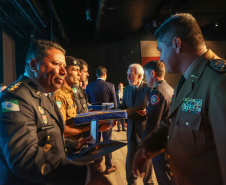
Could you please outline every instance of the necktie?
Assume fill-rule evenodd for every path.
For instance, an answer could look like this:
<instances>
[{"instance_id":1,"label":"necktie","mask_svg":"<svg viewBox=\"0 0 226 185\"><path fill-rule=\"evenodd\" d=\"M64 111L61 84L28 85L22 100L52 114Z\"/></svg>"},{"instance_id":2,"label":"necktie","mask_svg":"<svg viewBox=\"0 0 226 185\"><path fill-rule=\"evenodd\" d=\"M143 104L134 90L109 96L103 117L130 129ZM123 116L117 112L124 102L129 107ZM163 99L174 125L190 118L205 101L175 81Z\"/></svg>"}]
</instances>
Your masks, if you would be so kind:
<instances>
[{"instance_id":1,"label":"necktie","mask_svg":"<svg viewBox=\"0 0 226 185\"><path fill-rule=\"evenodd\" d=\"M135 104L135 102L137 94L137 87L134 87L133 90L132 98L133 102L133 107Z\"/></svg>"},{"instance_id":2,"label":"necktie","mask_svg":"<svg viewBox=\"0 0 226 185\"><path fill-rule=\"evenodd\" d=\"M177 90L177 96L178 94L186 79L185 80L184 75L182 75L179 82Z\"/></svg>"}]
</instances>

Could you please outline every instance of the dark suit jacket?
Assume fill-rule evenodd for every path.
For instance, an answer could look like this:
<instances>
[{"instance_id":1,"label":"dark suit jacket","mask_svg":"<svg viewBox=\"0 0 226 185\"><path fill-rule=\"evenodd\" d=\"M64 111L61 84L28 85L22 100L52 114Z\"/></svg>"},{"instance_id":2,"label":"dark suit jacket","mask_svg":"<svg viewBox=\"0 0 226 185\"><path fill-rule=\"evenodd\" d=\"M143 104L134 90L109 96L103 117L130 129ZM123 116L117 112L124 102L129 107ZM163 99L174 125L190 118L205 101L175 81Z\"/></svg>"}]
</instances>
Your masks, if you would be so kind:
<instances>
[{"instance_id":1,"label":"dark suit jacket","mask_svg":"<svg viewBox=\"0 0 226 185\"><path fill-rule=\"evenodd\" d=\"M168 140L167 137L167 129L166 125L160 128L157 132L150 135L145 140L143 144L154 152L165 146L162 144L168 142L168 151L170 156L169 160L171 169L173 170L174 178L177 182L177 184L190 185L199 185L203 184L208 185L219 185L226 184L226 149L225 145L226 141L226 116L225 112L226 108L226 85L225 66L226 62L216 56L211 50L196 58L198 66L196 66L191 72L191 73L184 83L176 98L176 96L174 96L171 103L169 119L169 124ZM177 89L176 87L175 94L176 94Z\"/></svg>"},{"instance_id":2,"label":"dark suit jacket","mask_svg":"<svg viewBox=\"0 0 226 185\"><path fill-rule=\"evenodd\" d=\"M77 142L69 139L64 139L63 135L64 131L64 122L56 103L52 101L42 93L38 91L38 87L29 79L24 76L0 94L0 105L2 105L0 111L0 185L7 184L21 184L25 185L30 184L84 184L86 179L87 167L85 166L77 166L68 160L67 159L65 151L66 147L69 146L73 148L77 146Z\"/></svg>"},{"instance_id":3,"label":"dark suit jacket","mask_svg":"<svg viewBox=\"0 0 226 185\"><path fill-rule=\"evenodd\" d=\"M88 99L89 103L114 103L114 107L117 108L117 102L115 93L115 89L114 84L107 82L101 79L97 79L97 80L88 84L86 88L86 92Z\"/></svg>"},{"instance_id":4,"label":"dark suit jacket","mask_svg":"<svg viewBox=\"0 0 226 185\"><path fill-rule=\"evenodd\" d=\"M151 88L148 87L147 83L142 81L138 89L138 90L134 106L133 107L132 97L132 93L133 87L129 85L124 88L123 99L122 105L118 108L125 109L127 109L128 118L127 125L127 140L129 141L132 133L133 127L138 137L138 139L141 139L141 137L146 125L146 116L142 116L135 112L138 110L143 109L147 107L147 102L149 94L150 94Z\"/></svg>"}]
</instances>

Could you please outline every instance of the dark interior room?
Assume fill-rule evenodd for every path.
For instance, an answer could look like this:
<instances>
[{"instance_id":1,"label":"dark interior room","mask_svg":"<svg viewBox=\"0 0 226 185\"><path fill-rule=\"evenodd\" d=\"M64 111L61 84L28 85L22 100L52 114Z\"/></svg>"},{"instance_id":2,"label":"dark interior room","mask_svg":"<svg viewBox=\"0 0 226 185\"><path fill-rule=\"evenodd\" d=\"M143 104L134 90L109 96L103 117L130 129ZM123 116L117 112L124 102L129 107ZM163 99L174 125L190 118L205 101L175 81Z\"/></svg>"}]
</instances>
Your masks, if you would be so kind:
<instances>
[{"instance_id":1,"label":"dark interior room","mask_svg":"<svg viewBox=\"0 0 226 185\"><path fill-rule=\"evenodd\" d=\"M66 55L85 60L89 64L90 82L95 80L95 68L100 65L105 66L108 70L108 80L116 85L121 82L127 85L126 73L128 66L132 63L142 63L141 41L155 41L153 34L157 27L172 14L181 12L190 13L195 17L200 25L206 41L214 42L210 46L213 51L220 47L225 52L224 43L226 39L226 26L225 22L226 16L226 5L224 0L207 1L203 0L115 0L59 0L55 1L51 0L0 0L0 44L0 61L1 71L0 82L8 85L18 78L24 72L24 68L26 51L30 43L35 39L43 39L56 41L62 45L66 50ZM174 87L177 83L178 75L168 75L167 77L170 84ZM226 55L217 54L225 59Z\"/></svg>"}]
</instances>

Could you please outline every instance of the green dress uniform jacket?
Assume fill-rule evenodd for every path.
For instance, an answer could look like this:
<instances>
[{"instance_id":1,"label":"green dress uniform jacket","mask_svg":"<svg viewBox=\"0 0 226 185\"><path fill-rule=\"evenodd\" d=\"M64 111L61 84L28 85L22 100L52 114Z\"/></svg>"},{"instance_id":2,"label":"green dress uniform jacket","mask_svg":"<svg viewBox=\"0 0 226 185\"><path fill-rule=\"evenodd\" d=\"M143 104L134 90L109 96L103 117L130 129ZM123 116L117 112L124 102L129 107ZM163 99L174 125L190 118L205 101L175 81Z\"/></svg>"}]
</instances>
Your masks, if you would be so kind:
<instances>
[{"instance_id":1,"label":"green dress uniform jacket","mask_svg":"<svg viewBox=\"0 0 226 185\"><path fill-rule=\"evenodd\" d=\"M37 184L60 184L64 185L69 184L85 184L87 171L87 166L77 166L66 158L66 150L74 148L77 144L77 141L68 140L63 138L64 127L64 123L59 110L54 101L43 93L39 91L37 86L31 80L26 77L22 76L19 80L11 85L0 94L0 103L1 107L0 114L0 185Z\"/></svg>"},{"instance_id":2,"label":"green dress uniform jacket","mask_svg":"<svg viewBox=\"0 0 226 185\"><path fill-rule=\"evenodd\" d=\"M189 76L184 83L177 97L173 97L170 110L169 121L168 139L167 138L167 125L161 125L161 127L156 133L152 134L145 140L143 144L151 149L151 151L156 151L163 147L168 140L168 149L170 165L173 172L174 178L178 184L187 185L226 185L226 149L225 145L226 141L226 77L226 62L221 59L209 50L205 53L197 58L198 62L196 67L191 72Z\"/></svg>"},{"instance_id":3,"label":"green dress uniform jacket","mask_svg":"<svg viewBox=\"0 0 226 185\"><path fill-rule=\"evenodd\" d=\"M77 114L86 113L88 113L89 112L88 107L88 98L85 91L80 86L76 84L77 85L72 85L72 89L74 90L73 95L73 99L77 107Z\"/></svg>"}]
</instances>

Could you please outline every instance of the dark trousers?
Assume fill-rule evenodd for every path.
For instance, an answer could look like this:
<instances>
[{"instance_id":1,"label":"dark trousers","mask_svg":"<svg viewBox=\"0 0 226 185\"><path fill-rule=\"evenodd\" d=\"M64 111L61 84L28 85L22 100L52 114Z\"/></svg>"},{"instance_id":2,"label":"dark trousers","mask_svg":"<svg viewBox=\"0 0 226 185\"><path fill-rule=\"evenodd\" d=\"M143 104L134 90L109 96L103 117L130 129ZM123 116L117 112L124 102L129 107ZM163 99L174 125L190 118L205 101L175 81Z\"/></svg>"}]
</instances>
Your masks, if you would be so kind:
<instances>
[{"instance_id":1,"label":"dark trousers","mask_svg":"<svg viewBox=\"0 0 226 185\"><path fill-rule=\"evenodd\" d=\"M128 148L126 162L126 176L128 184L132 185L136 185L136 178L133 176L132 171L132 164L134 157L134 153L135 155L137 147L139 143L139 142L134 131L132 131L132 134L127 146ZM148 160L146 165L145 168L145 175L143 179L144 185L149 185L154 184L152 180L152 159Z\"/></svg>"},{"instance_id":2,"label":"dark trousers","mask_svg":"<svg viewBox=\"0 0 226 185\"><path fill-rule=\"evenodd\" d=\"M117 121L118 130L120 130L120 125L122 125L122 130L125 130L125 119L121 119L117 120L118 122Z\"/></svg>"},{"instance_id":3,"label":"dark trousers","mask_svg":"<svg viewBox=\"0 0 226 185\"><path fill-rule=\"evenodd\" d=\"M155 172L158 183L158 185L174 185L176 184L174 180L172 175L170 173L171 170L170 170L168 161L167 156L167 152L165 152L158 155L152 159L153 165Z\"/></svg>"},{"instance_id":4,"label":"dark trousers","mask_svg":"<svg viewBox=\"0 0 226 185\"><path fill-rule=\"evenodd\" d=\"M101 134L102 133L102 135L103 141L107 140L111 140L112 136L112 128L111 129L105 132L100 132L99 133L99 140L100 142ZM110 169L112 166L112 161L111 163L112 157L112 153L108 153L110 154L105 155L105 161L106 169ZM102 162L103 158L102 156L101 158L100 158L96 160L95 161L96 164L100 164ZM112 122L111 125L112 126Z\"/></svg>"}]
</instances>

